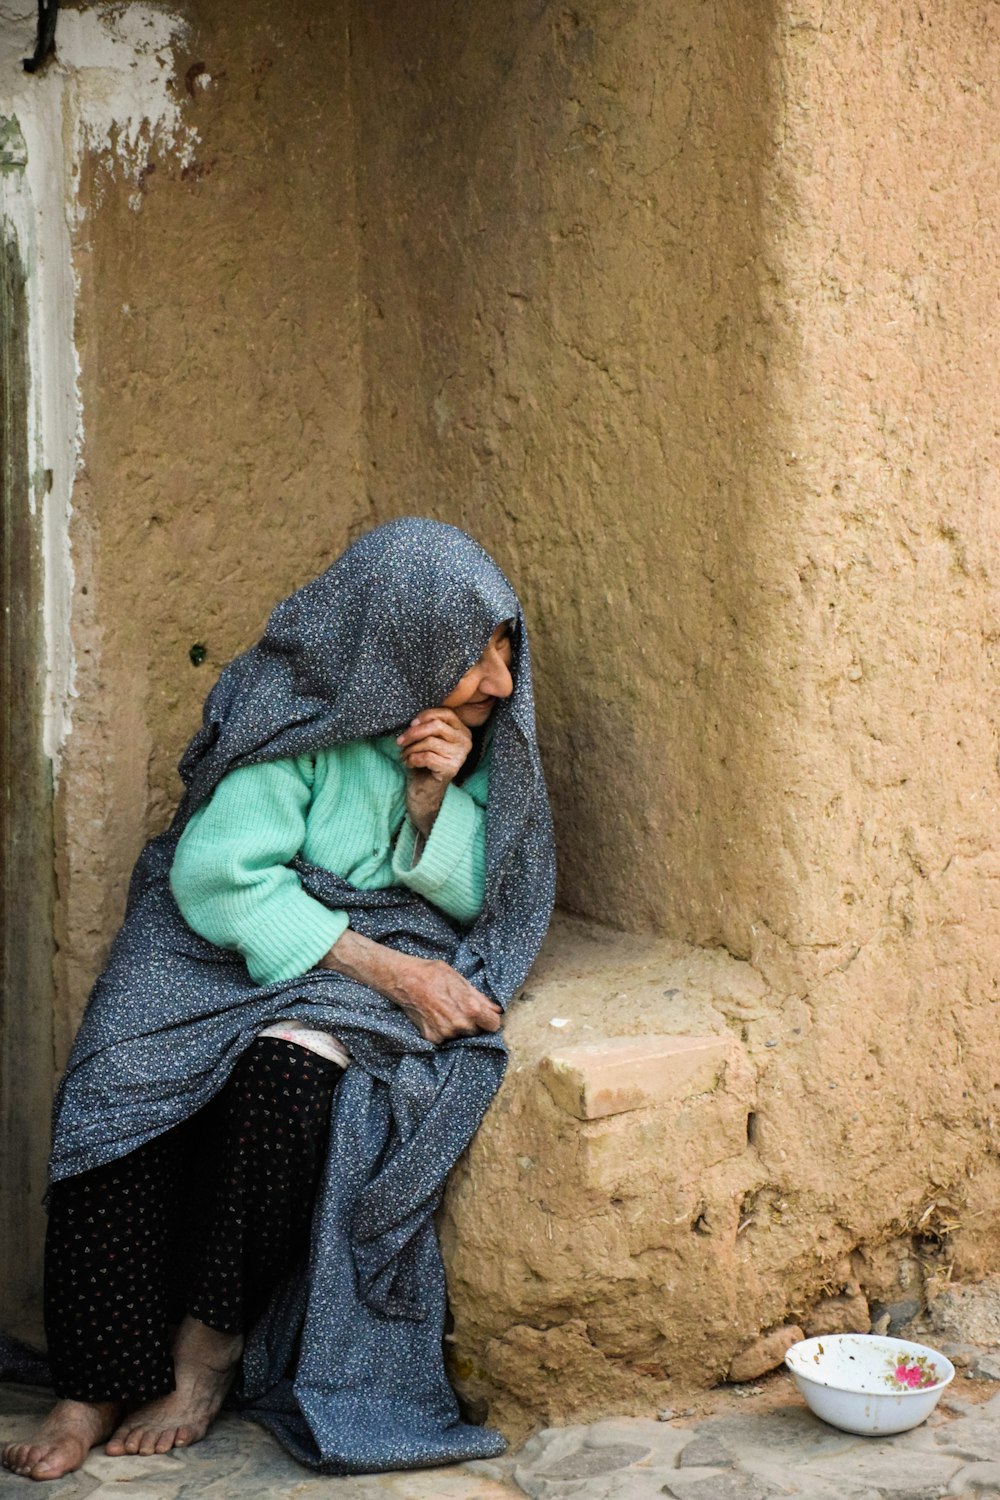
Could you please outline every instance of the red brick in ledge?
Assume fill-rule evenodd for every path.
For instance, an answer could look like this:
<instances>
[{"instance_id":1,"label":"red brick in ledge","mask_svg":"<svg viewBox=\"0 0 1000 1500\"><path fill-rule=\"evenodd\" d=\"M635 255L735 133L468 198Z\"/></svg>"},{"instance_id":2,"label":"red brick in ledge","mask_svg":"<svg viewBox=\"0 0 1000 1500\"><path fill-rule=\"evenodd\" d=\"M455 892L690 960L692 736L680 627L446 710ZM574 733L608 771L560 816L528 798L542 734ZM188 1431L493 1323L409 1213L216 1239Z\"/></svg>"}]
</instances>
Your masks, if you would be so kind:
<instances>
[{"instance_id":1,"label":"red brick in ledge","mask_svg":"<svg viewBox=\"0 0 1000 1500\"><path fill-rule=\"evenodd\" d=\"M717 1087L734 1044L726 1035L688 1036L650 1035L614 1038L602 1042L558 1049L544 1057L539 1064L540 1075L557 1105L580 1120L592 1120L637 1109L673 1103L699 1093L711 1092Z\"/></svg>"}]
</instances>

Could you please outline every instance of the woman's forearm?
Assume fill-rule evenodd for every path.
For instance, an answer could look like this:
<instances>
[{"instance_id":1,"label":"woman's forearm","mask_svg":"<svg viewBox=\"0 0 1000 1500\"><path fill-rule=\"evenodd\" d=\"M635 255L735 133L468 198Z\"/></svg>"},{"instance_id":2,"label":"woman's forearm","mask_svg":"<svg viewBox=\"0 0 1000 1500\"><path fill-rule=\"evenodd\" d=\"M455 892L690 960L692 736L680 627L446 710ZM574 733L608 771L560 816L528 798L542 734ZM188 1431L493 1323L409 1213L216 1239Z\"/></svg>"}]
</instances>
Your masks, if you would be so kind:
<instances>
[{"instance_id":1,"label":"woman's forearm","mask_svg":"<svg viewBox=\"0 0 1000 1500\"><path fill-rule=\"evenodd\" d=\"M348 928L333 945L320 964L372 988L399 1006L415 1024L424 1038L437 1044L455 1037L499 1029L502 1017L501 1008L476 989L443 960L429 960L400 953L364 937Z\"/></svg>"},{"instance_id":2,"label":"woman's forearm","mask_svg":"<svg viewBox=\"0 0 1000 1500\"><path fill-rule=\"evenodd\" d=\"M333 945L321 961L321 966L335 971L364 984L397 1003L402 999L406 986L406 977L414 962L412 958L358 934L348 927Z\"/></svg>"}]
</instances>

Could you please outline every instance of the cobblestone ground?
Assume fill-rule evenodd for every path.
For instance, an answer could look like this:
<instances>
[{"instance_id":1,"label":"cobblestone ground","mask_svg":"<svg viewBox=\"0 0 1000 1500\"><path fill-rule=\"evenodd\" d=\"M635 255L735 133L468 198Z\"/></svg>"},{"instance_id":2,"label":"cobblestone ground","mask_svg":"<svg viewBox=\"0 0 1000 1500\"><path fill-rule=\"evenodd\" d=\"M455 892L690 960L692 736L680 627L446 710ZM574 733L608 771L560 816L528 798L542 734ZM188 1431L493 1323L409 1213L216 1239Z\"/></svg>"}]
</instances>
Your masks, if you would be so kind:
<instances>
[{"instance_id":1,"label":"cobblestone ground","mask_svg":"<svg viewBox=\"0 0 1000 1500\"><path fill-rule=\"evenodd\" d=\"M395 1500L570 1500L766 1500L784 1495L816 1500L937 1500L950 1496L1000 1499L1000 1394L978 1404L958 1394L947 1394L929 1422L909 1433L883 1440L856 1438L823 1425L806 1410L788 1379L773 1376L764 1405L747 1400L705 1417L668 1421L625 1419L543 1431L500 1461L446 1469L347 1479L320 1478L297 1465L259 1428L234 1416L223 1417L206 1441L179 1453L149 1458L109 1458L96 1449L82 1471L45 1486L3 1472L0 1493L5 1500L34 1491L61 1500L274 1500ZM26 1436L48 1403L42 1390L7 1385L0 1387L0 1440Z\"/></svg>"}]
</instances>

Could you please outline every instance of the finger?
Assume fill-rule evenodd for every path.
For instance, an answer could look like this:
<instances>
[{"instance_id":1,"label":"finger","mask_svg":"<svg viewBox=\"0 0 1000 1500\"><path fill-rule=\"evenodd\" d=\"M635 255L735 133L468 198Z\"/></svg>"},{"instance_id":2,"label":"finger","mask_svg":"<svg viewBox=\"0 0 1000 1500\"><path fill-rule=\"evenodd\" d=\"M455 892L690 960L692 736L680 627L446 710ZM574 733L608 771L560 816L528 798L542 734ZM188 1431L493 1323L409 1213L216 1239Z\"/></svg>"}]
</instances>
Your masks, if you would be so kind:
<instances>
[{"instance_id":1,"label":"finger","mask_svg":"<svg viewBox=\"0 0 1000 1500\"><path fill-rule=\"evenodd\" d=\"M400 756L405 765L412 754L430 750L447 757L450 762L457 768L464 764L467 758L468 750L464 745L456 745L434 737L433 739L423 739L401 748Z\"/></svg>"},{"instance_id":2,"label":"finger","mask_svg":"<svg viewBox=\"0 0 1000 1500\"><path fill-rule=\"evenodd\" d=\"M424 713L416 718L407 728L417 733L431 726L439 726L442 731L460 741L471 741L471 732L455 712L448 710L432 710Z\"/></svg>"},{"instance_id":3,"label":"finger","mask_svg":"<svg viewBox=\"0 0 1000 1500\"><path fill-rule=\"evenodd\" d=\"M408 769L422 769L427 770L440 777L453 778L460 768L452 758L435 753L426 753L419 751L414 751L405 763Z\"/></svg>"},{"instance_id":4,"label":"finger","mask_svg":"<svg viewBox=\"0 0 1000 1500\"><path fill-rule=\"evenodd\" d=\"M447 708L439 705L421 711L411 720L411 724L416 725L430 718L436 718L453 726L457 731L462 732L466 728L453 709Z\"/></svg>"},{"instance_id":5,"label":"finger","mask_svg":"<svg viewBox=\"0 0 1000 1500\"><path fill-rule=\"evenodd\" d=\"M440 736L434 735L427 735L403 748L403 755L415 751L434 751L457 762L465 759L466 749Z\"/></svg>"},{"instance_id":6,"label":"finger","mask_svg":"<svg viewBox=\"0 0 1000 1500\"><path fill-rule=\"evenodd\" d=\"M466 746L471 743L471 736L461 723L453 724L437 717L431 717L407 727L397 738L397 743L404 747L434 734L452 744Z\"/></svg>"},{"instance_id":7,"label":"finger","mask_svg":"<svg viewBox=\"0 0 1000 1500\"><path fill-rule=\"evenodd\" d=\"M454 1010L458 1012L455 1019L469 1023L474 1030L496 1031L501 1026L504 1012L497 1005L470 985L463 994L453 1002Z\"/></svg>"}]
</instances>

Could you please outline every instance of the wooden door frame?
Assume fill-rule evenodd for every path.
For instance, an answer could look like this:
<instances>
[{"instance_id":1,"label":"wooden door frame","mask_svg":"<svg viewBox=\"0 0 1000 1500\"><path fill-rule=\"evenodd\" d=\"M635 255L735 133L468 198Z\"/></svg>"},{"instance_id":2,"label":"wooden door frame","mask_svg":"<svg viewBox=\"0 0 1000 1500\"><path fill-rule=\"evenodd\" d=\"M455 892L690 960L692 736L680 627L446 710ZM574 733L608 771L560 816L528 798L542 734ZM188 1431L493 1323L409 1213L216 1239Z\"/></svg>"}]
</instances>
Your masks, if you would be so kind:
<instances>
[{"instance_id":1,"label":"wooden door frame","mask_svg":"<svg viewBox=\"0 0 1000 1500\"><path fill-rule=\"evenodd\" d=\"M42 1257L45 1217L41 1202L45 1187L53 1065L53 950L54 867L51 764L44 750L45 644L42 528L45 476L34 473L29 415L31 398L29 278L14 226L3 216L3 197L0 193L0 628L0 755L3 795L0 804L0 1330L36 1338L40 1327ZM18 171L18 164L0 160L0 172Z\"/></svg>"}]
</instances>

